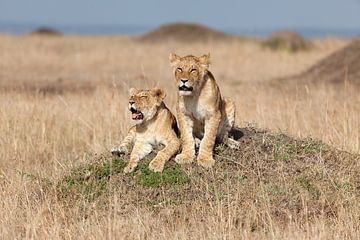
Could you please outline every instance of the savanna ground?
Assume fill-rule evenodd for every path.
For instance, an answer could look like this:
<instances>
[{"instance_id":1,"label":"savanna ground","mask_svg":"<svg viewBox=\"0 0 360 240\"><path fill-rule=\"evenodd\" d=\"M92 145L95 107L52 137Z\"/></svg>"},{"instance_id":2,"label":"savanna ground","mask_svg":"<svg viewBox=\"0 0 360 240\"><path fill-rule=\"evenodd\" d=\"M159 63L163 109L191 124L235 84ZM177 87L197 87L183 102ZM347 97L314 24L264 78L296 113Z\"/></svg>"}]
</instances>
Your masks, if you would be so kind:
<instances>
[{"instance_id":1,"label":"savanna ground","mask_svg":"<svg viewBox=\"0 0 360 240\"><path fill-rule=\"evenodd\" d=\"M286 51L273 51L252 40L183 44L174 42L162 43L141 43L128 37L20 36L1 35L0 40L0 203L0 235L5 239L25 238L48 239L239 239L277 239L281 238L306 239L358 238L360 233L359 179L360 125L360 91L347 82L344 73L344 83L333 86L322 84L316 86L284 86L268 82L274 79L284 77L302 72L324 57L348 44L350 40L338 39L314 40L314 49L293 53ZM168 60L169 52L198 55L210 52L213 60L211 67L224 96L231 96L237 103L237 125L244 128L247 135L239 152L234 152L219 146L215 149L217 162L213 170L203 170L195 165L180 167L171 161L163 174L151 174L143 163L135 174L125 176L121 171L125 162L121 158L112 158L105 153L125 135L130 123L127 107L127 92L130 86L144 88L160 86L167 90L166 104L175 111L176 90ZM255 129L269 129L271 133Z\"/></svg>"}]
</instances>

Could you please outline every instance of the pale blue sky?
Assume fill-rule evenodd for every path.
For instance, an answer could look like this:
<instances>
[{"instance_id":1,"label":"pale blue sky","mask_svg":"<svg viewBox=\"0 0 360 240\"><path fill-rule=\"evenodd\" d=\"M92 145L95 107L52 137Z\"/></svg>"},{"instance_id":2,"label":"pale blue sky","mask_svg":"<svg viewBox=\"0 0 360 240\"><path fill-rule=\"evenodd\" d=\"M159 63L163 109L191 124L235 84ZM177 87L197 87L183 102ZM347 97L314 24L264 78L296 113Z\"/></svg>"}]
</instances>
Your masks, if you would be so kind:
<instances>
[{"instance_id":1,"label":"pale blue sky","mask_svg":"<svg viewBox=\"0 0 360 240\"><path fill-rule=\"evenodd\" d=\"M219 1L201 0L183 0L179 1L161 0L134 0L128 1L110 0L14 0L0 0L0 22L15 23L33 23L45 25L108 25L141 26L156 26L163 23L181 21L202 23L220 29L233 29L256 28L261 29L272 28L299 27L337 29L360 29L360 0L246 0L223 0Z\"/></svg>"}]
</instances>

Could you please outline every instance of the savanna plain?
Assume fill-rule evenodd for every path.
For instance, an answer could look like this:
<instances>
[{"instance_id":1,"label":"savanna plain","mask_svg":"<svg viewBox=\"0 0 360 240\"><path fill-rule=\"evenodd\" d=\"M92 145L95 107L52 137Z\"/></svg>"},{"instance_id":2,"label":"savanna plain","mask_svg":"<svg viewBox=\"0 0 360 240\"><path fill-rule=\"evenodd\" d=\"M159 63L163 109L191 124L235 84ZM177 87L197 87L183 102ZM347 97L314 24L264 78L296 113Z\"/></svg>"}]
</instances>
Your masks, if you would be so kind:
<instances>
[{"instance_id":1,"label":"savanna plain","mask_svg":"<svg viewBox=\"0 0 360 240\"><path fill-rule=\"evenodd\" d=\"M126 36L68 36L8 35L2 34L0 38L0 233L1 239L360 239L360 88L348 81L346 68L342 82L314 84L292 81L276 81L304 72L319 61L349 44L351 39L312 39L313 48L305 51L274 50L264 47L257 39L240 39L187 43L173 41L161 42L145 42ZM221 145L215 147L215 158L217 162L212 170L205 170L195 164L181 167L171 160L162 174L150 172L146 166L147 158L134 174L126 175L121 171L127 156L115 158L109 155L109 150L124 137L131 123L128 108L128 88L135 87L143 89L159 86L166 90L166 103L175 114L176 88L168 58L170 51L181 55L210 53L212 61L210 68L215 77L223 95L234 98L237 107L236 125L249 135L240 150L231 150Z\"/></svg>"}]
</instances>

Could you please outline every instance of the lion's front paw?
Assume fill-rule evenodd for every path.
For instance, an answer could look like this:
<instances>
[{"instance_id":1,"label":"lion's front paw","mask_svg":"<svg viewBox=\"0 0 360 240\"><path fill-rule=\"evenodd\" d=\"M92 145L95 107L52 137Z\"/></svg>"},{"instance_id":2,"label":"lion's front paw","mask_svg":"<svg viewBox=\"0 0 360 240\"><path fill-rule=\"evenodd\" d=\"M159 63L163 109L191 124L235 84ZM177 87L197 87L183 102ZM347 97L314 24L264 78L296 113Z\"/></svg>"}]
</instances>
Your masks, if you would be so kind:
<instances>
[{"instance_id":1,"label":"lion's front paw","mask_svg":"<svg viewBox=\"0 0 360 240\"><path fill-rule=\"evenodd\" d=\"M119 146L121 147L115 147L111 149L111 153L114 155L115 155L119 156L124 154L128 154L129 152L127 148L123 146Z\"/></svg>"},{"instance_id":2,"label":"lion's front paw","mask_svg":"<svg viewBox=\"0 0 360 240\"><path fill-rule=\"evenodd\" d=\"M180 164L185 164L192 163L194 159L194 156L189 154L181 153L182 154L178 154L175 158L175 161Z\"/></svg>"},{"instance_id":3,"label":"lion's front paw","mask_svg":"<svg viewBox=\"0 0 360 240\"><path fill-rule=\"evenodd\" d=\"M199 154L197 158L197 162L198 164L199 165L205 168L212 168L215 163L215 161L211 155L207 154Z\"/></svg>"},{"instance_id":4,"label":"lion's front paw","mask_svg":"<svg viewBox=\"0 0 360 240\"><path fill-rule=\"evenodd\" d=\"M198 148L200 147L201 141L199 138L195 138L195 147Z\"/></svg>"},{"instance_id":5,"label":"lion's front paw","mask_svg":"<svg viewBox=\"0 0 360 240\"><path fill-rule=\"evenodd\" d=\"M229 148L234 149L240 149L241 145L240 142L235 140L231 138L227 138L224 140L225 146L226 144Z\"/></svg>"},{"instance_id":6,"label":"lion's front paw","mask_svg":"<svg viewBox=\"0 0 360 240\"><path fill-rule=\"evenodd\" d=\"M165 162L159 159L154 159L150 162L149 167L149 169L155 172L162 172L164 168Z\"/></svg>"},{"instance_id":7,"label":"lion's front paw","mask_svg":"<svg viewBox=\"0 0 360 240\"><path fill-rule=\"evenodd\" d=\"M123 171L125 172L123 173L130 173L134 171L137 166L137 165L138 164L129 162L127 166L125 167Z\"/></svg>"}]
</instances>

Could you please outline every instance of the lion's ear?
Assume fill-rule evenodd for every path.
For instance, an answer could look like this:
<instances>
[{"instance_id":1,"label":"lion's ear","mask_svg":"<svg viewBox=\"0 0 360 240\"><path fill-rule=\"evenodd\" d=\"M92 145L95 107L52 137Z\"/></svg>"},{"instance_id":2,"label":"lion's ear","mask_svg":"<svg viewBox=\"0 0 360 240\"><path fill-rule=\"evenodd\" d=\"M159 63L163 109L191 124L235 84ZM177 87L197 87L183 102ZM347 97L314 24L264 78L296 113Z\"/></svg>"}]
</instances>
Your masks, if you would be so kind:
<instances>
[{"instance_id":1,"label":"lion's ear","mask_svg":"<svg viewBox=\"0 0 360 240\"><path fill-rule=\"evenodd\" d=\"M210 64L210 53L204 55L200 57L199 56L199 61L202 66L206 68L208 68Z\"/></svg>"},{"instance_id":2,"label":"lion's ear","mask_svg":"<svg viewBox=\"0 0 360 240\"><path fill-rule=\"evenodd\" d=\"M136 94L137 90L136 88L130 88L129 91L129 95L132 96Z\"/></svg>"},{"instance_id":3,"label":"lion's ear","mask_svg":"<svg viewBox=\"0 0 360 240\"><path fill-rule=\"evenodd\" d=\"M180 60L180 56L178 56L178 55L174 53L170 53L169 58L171 66L175 66Z\"/></svg>"},{"instance_id":4,"label":"lion's ear","mask_svg":"<svg viewBox=\"0 0 360 240\"><path fill-rule=\"evenodd\" d=\"M153 90L156 96L163 100L166 96L166 95L165 91L159 88L154 88Z\"/></svg>"}]
</instances>

